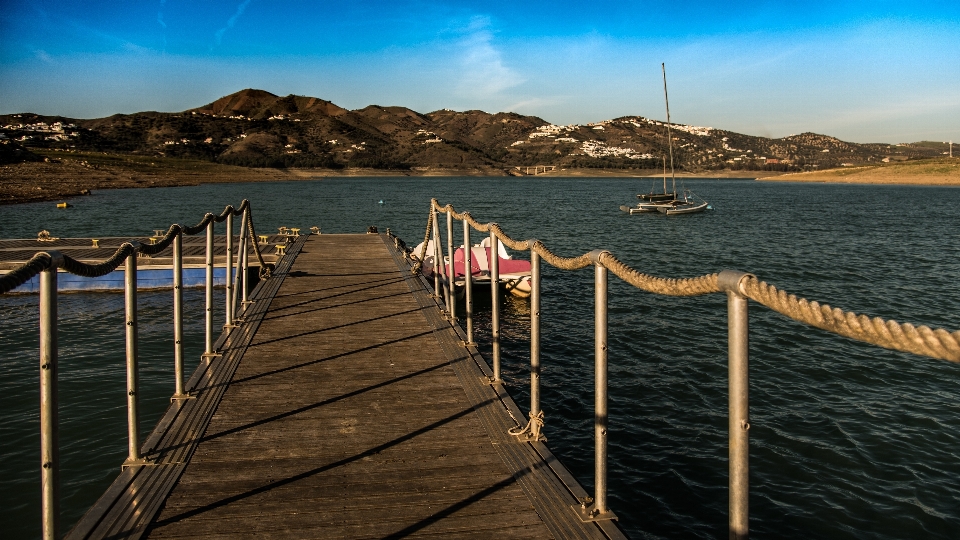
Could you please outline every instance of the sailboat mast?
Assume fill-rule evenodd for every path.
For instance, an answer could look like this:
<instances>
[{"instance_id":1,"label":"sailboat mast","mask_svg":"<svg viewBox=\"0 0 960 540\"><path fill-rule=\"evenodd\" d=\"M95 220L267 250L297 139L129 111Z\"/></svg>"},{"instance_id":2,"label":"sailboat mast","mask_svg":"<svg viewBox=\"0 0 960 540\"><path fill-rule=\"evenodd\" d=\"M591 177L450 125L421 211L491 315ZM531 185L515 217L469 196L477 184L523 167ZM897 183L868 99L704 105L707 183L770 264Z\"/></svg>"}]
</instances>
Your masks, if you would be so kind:
<instances>
[{"instance_id":1,"label":"sailboat mast","mask_svg":"<svg viewBox=\"0 0 960 540\"><path fill-rule=\"evenodd\" d=\"M667 193L666 172L666 158L664 155L663 160L663 193L665 194Z\"/></svg>"},{"instance_id":2,"label":"sailboat mast","mask_svg":"<svg viewBox=\"0 0 960 540\"><path fill-rule=\"evenodd\" d=\"M674 195L676 195L676 189L674 165L674 160L672 150L672 137L670 129L670 119L669 104L667 90L667 85L665 71L665 64L662 62L662 68L664 84L665 101L666 105L667 123L668 146L670 158L671 175Z\"/></svg>"}]
</instances>

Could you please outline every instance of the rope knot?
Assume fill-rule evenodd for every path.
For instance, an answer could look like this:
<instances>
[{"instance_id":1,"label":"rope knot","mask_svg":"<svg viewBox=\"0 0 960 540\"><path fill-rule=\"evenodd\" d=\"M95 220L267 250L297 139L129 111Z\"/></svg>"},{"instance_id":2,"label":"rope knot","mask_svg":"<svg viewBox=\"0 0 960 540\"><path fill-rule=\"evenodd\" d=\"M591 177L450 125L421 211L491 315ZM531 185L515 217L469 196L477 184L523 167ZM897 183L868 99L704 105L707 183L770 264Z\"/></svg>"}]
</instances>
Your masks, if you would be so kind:
<instances>
[{"instance_id":1,"label":"rope knot","mask_svg":"<svg viewBox=\"0 0 960 540\"><path fill-rule=\"evenodd\" d=\"M535 416L532 412L529 415L529 420L525 426L521 428L519 426L509 429L508 432L511 435L533 441L539 441L546 442L547 440L541 433L544 422L544 413L541 409Z\"/></svg>"}]
</instances>

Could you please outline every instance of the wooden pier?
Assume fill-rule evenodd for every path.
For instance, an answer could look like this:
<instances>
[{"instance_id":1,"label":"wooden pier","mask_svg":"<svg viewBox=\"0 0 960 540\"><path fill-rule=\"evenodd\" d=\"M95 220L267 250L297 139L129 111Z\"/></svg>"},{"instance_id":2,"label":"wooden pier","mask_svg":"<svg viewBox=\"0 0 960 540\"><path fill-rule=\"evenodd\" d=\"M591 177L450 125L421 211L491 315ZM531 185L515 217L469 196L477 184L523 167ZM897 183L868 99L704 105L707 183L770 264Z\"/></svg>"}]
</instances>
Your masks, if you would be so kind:
<instances>
[{"instance_id":1,"label":"wooden pier","mask_svg":"<svg viewBox=\"0 0 960 540\"><path fill-rule=\"evenodd\" d=\"M624 538L614 520L582 521L576 509L588 495L542 442L521 441L507 431L525 422L525 416L501 386L488 384L490 370L474 346L465 346L463 330L443 317L441 305L424 279L415 275L389 235L302 235L287 248L272 277L258 284L240 324L215 344L221 355L201 364L186 385L194 398L174 401L141 448L149 463L125 468L110 488L70 532L68 538L405 538Z\"/></svg>"}]
</instances>

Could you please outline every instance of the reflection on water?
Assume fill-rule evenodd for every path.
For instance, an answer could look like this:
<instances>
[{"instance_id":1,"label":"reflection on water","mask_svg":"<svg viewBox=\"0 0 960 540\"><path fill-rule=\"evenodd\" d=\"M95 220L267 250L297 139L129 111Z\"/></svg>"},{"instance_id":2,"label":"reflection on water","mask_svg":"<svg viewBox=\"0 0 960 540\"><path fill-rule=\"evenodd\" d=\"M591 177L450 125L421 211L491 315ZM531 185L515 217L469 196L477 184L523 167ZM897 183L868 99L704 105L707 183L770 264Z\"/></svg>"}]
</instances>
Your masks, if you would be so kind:
<instances>
[{"instance_id":1,"label":"reflection on water","mask_svg":"<svg viewBox=\"0 0 960 540\"><path fill-rule=\"evenodd\" d=\"M628 179L562 179L542 178L373 178L100 192L60 211L50 202L4 208L0 215L0 237L32 238L43 228L58 236L144 234L175 222L194 224L205 213L250 198L259 233L281 226L320 226L324 232L364 232L368 226L388 227L412 245L421 239L431 196L471 213L480 221L497 221L514 238L536 238L566 257L604 247L638 270L661 276L688 277L730 268L748 271L789 292L862 313L949 329L960 329L960 213L960 189L918 187L770 184L730 180L687 180L687 184L709 200L715 211L689 216L627 215L616 210L648 187L648 182ZM751 526L756 537L953 538L960 536L960 459L960 366L879 349L808 328L751 303ZM726 535L726 311L724 297L670 298L639 292L610 277L610 504L633 537L714 537ZM60 312L61 402L64 524L67 528L93 503L116 474L125 454L122 294L62 294ZM542 400L550 446L590 491L593 465L592 271L562 272L543 265ZM0 297L0 450L5 488L0 496L0 525L9 537L36 537L39 527L37 314L35 296ZM143 431L153 427L172 392L171 294L140 293ZM529 303L508 296L503 303L503 375L521 408L528 407ZM187 358L198 359L202 348L202 291L187 291ZM478 308L477 341L489 353L489 310Z\"/></svg>"}]
</instances>

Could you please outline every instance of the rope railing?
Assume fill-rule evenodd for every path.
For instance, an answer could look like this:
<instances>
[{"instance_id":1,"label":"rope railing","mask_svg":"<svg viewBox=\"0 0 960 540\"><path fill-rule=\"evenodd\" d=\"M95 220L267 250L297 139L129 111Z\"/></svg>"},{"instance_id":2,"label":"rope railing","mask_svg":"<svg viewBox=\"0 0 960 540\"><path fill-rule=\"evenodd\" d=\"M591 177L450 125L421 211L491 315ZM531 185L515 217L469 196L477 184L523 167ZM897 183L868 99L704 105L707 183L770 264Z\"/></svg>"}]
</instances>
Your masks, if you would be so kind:
<instances>
[{"instance_id":1,"label":"rope railing","mask_svg":"<svg viewBox=\"0 0 960 540\"><path fill-rule=\"evenodd\" d=\"M128 429L128 457L124 463L125 467L148 465L149 461L140 454L138 389L137 256L142 255L157 255L172 246L175 391L171 399L176 400L193 398L183 385L183 267L182 236L206 232L206 262L205 351L201 357L209 363L222 354L213 350L214 224L226 221L226 318L225 331L244 321L237 317L237 300L242 289L243 309L247 306L249 255L248 245L252 245L260 267L260 279L268 278L273 267L264 260L253 225L251 206L247 199L237 207L227 205L220 214L207 213L197 225L184 227L173 223L162 238L153 238L155 243L125 242L107 259L94 263L81 261L54 250L40 251L26 262L0 277L0 294L10 292L38 275L40 288L41 446L41 489L42 537L46 539L59 538L59 431L56 411L58 407L57 374L58 368L57 325L57 269L82 277L95 278L109 274L125 264L124 272ZM242 216L239 252L233 249L233 216ZM237 258L237 272L232 276L230 271L235 254Z\"/></svg>"},{"instance_id":2,"label":"rope railing","mask_svg":"<svg viewBox=\"0 0 960 540\"><path fill-rule=\"evenodd\" d=\"M943 329L932 329L926 326L920 326L849 312L790 294L751 276L741 284L745 296L787 317L814 327L852 339L894 350L960 363L960 331L949 332Z\"/></svg>"},{"instance_id":3,"label":"rope railing","mask_svg":"<svg viewBox=\"0 0 960 540\"><path fill-rule=\"evenodd\" d=\"M960 330L953 332L889 320L848 312L789 294L750 275L743 283L743 295L791 319L852 339L891 349L960 363ZM717 273L691 278L662 278L639 272L622 262L609 252L603 251L600 256L600 263L625 282L637 288L654 294L674 296L694 296L722 292L717 283ZM481 232L492 231L506 246L516 250L534 250L550 265L563 270L578 270L591 265L590 252L576 257L562 257L552 252L539 240L518 241L510 237L495 223L480 224L467 212L457 213L452 205L441 206L434 198L431 207L438 212L451 213L454 219L465 220L475 229Z\"/></svg>"},{"instance_id":4,"label":"rope railing","mask_svg":"<svg viewBox=\"0 0 960 540\"><path fill-rule=\"evenodd\" d=\"M561 270L578 270L593 265L595 269L595 438L596 448L595 473L595 495L591 501L583 501L579 512L582 519L589 521L616 518L606 505L607 333L607 272L612 273L631 286L653 294L684 297L723 293L728 296L729 384L730 413L729 418L729 526L730 538L748 538L749 451L748 326L748 298L795 321L854 340L890 349L960 363L960 330L953 332L849 312L790 294L760 280L756 276L730 270L691 278L664 278L642 273L621 261L608 251L596 250L572 257L559 256L538 239L519 240L512 238L496 223L480 223L468 212L459 212L450 204L442 206L432 198L428 231L435 212L448 214L447 247L450 266L443 277L446 286L448 319L455 323L453 255L454 250L452 218L464 222L464 278L467 346L473 345L470 271L466 270L469 263L469 227L491 235L491 268L493 372L500 374L498 339L499 331L495 256L497 240L513 250L529 251L531 255L531 394L530 421L508 431L522 440L544 440L539 433L545 420L539 403L540 299L540 259ZM439 235L435 228L435 242L440 245ZM438 262L444 257L439 251L435 256ZM501 383L496 374L491 383Z\"/></svg>"},{"instance_id":5,"label":"rope railing","mask_svg":"<svg viewBox=\"0 0 960 540\"><path fill-rule=\"evenodd\" d=\"M228 205L220 215L209 213L195 226L185 227L178 224L172 224L165 235L154 244L124 242L108 259L96 264L84 263L66 255L62 255L62 262L59 267L70 273L83 277L100 277L117 269L132 251L146 255L157 255L169 247L177 235L182 234L190 236L195 235L206 230L209 222L222 223L229 215L240 216L246 211L248 232L246 236L254 247L253 252L256 256L261 269L261 279L268 277L273 266L264 260L253 225L252 213L249 201L245 199L238 208ZM48 252L42 250L20 266L0 276L0 294L12 291L49 268L52 260Z\"/></svg>"},{"instance_id":6,"label":"rope railing","mask_svg":"<svg viewBox=\"0 0 960 540\"><path fill-rule=\"evenodd\" d=\"M427 245L432 227L433 228L434 212L430 211L424 235L424 239L419 253L414 255L415 261L412 271L415 275L421 273L424 261L425 262Z\"/></svg>"}]
</instances>

